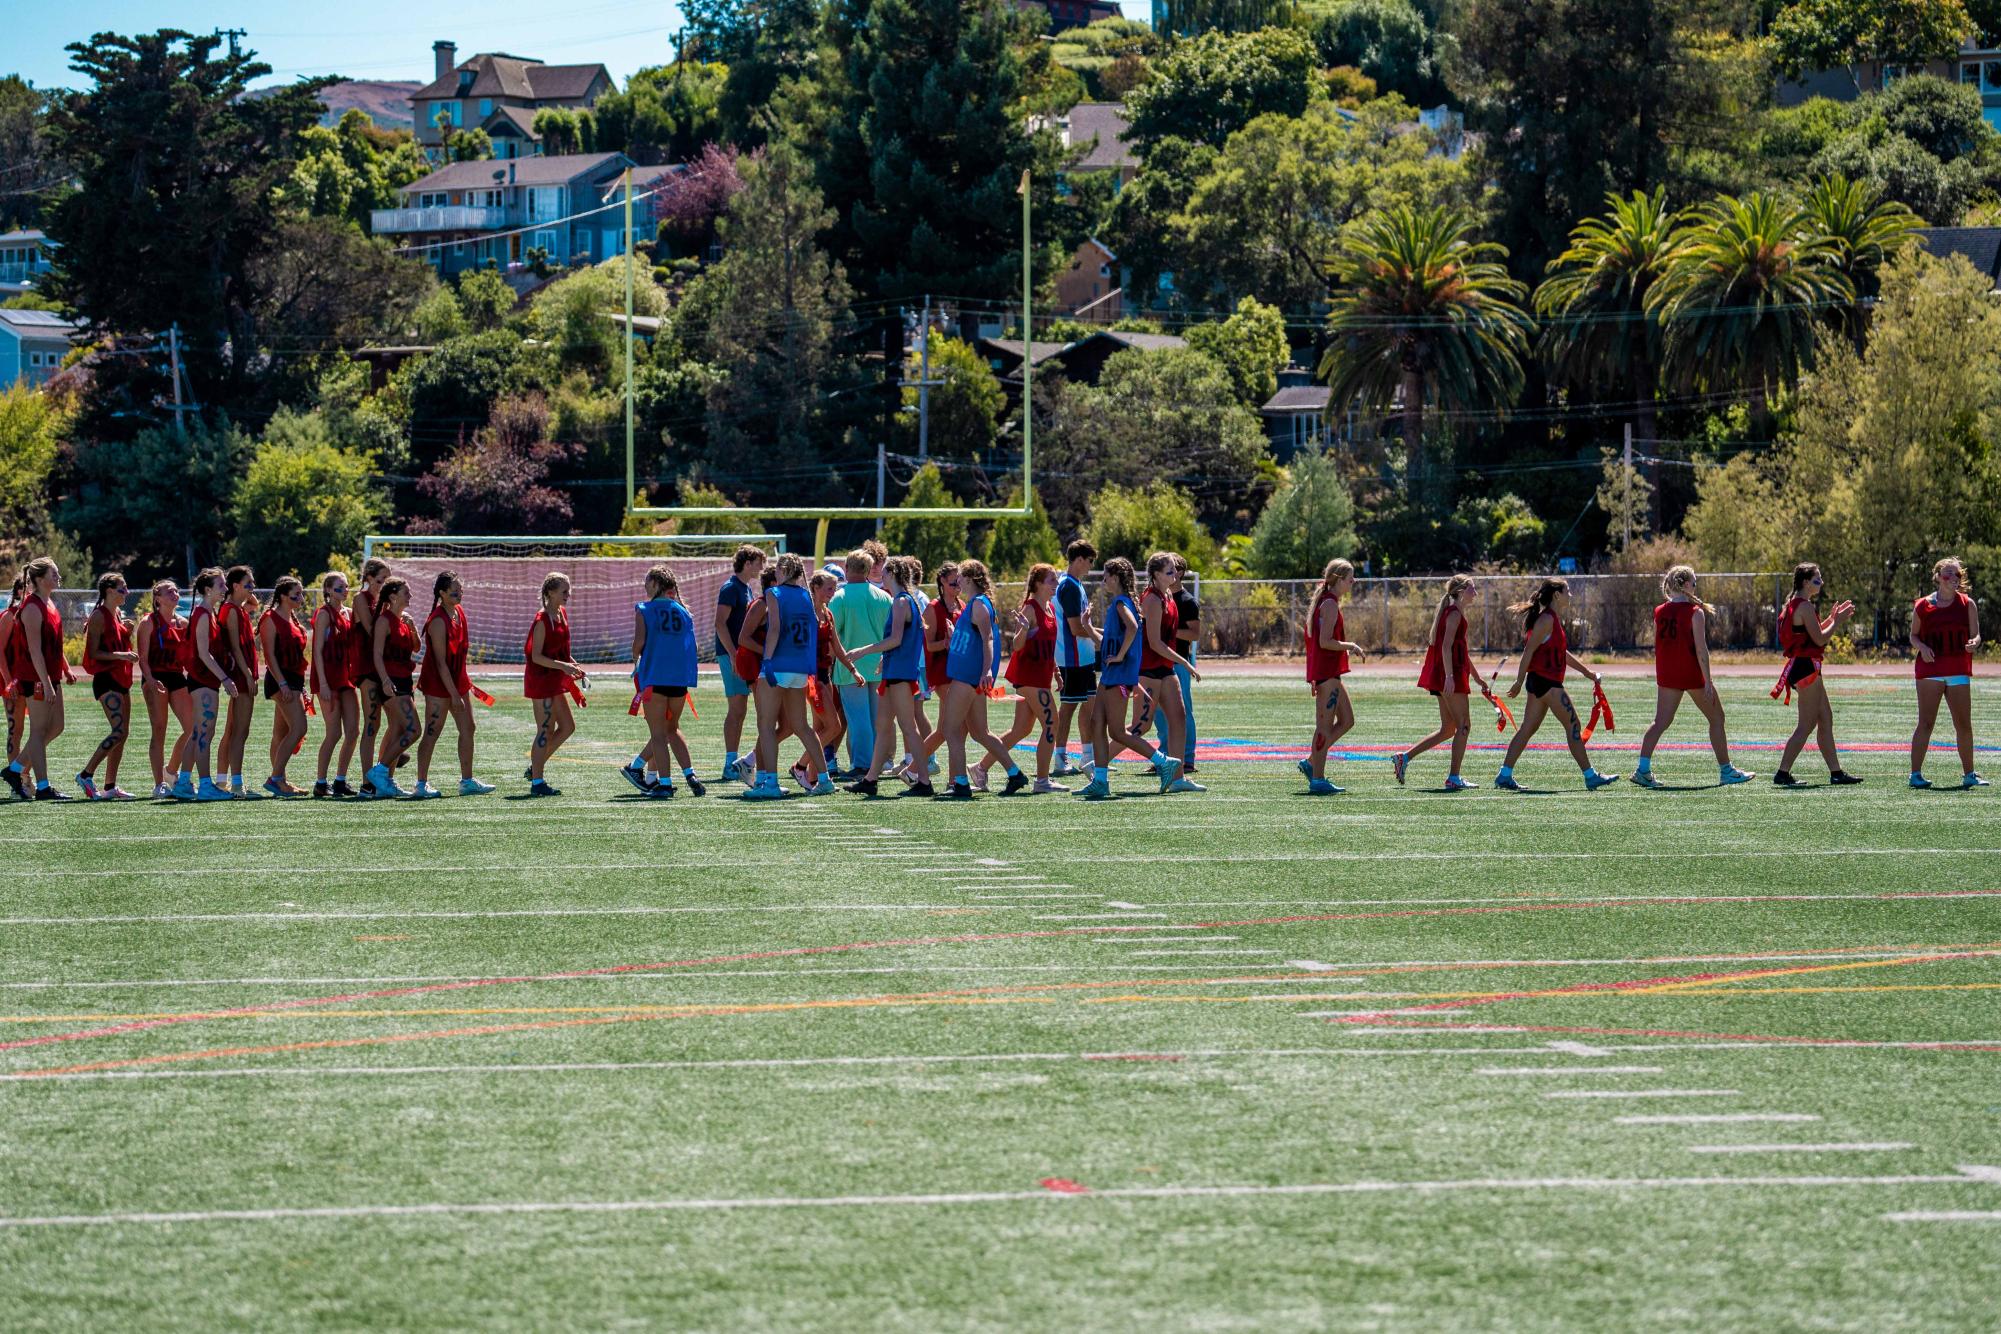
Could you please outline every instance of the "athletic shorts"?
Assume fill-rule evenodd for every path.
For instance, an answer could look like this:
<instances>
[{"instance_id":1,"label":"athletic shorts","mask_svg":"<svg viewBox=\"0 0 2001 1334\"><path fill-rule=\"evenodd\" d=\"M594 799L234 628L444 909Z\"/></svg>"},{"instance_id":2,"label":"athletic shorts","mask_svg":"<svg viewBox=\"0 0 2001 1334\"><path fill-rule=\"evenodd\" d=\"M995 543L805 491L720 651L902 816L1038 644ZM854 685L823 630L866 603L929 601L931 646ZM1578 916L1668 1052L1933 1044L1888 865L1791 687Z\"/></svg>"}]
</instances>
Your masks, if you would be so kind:
<instances>
[{"instance_id":1,"label":"athletic shorts","mask_svg":"<svg viewBox=\"0 0 2001 1334\"><path fill-rule=\"evenodd\" d=\"M1920 684L1928 681L1943 686L1971 686L1971 675L1952 675L1951 676L1924 678L1917 678Z\"/></svg>"},{"instance_id":2,"label":"athletic shorts","mask_svg":"<svg viewBox=\"0 0 2001 1334\"><path fill-rule=\"evenodd\" d=\"M415 693L414 678L406 678L388 677L390 688L387 694L392 697L405 698L413 698ZM377 678L379 686L380 678Z\"/></svg>"},{"instance_id":3,"label":"athletic shorts","mask_svg":"<svg viewBox=\"0 0 2001 1334\"><path fill-rule=\"evenodd\" d=\"M1819 673L1823 664L1819 660L1806 658L1794 658L1789 661L1785 679L1787 685L1796 687L1809 678Z\"/></svg>"},{"instance_id":4,"label":"athletic shorts","mask_svg":"<svg viewBox=\"0 0 2001 1334\"><path fill-rule=\"evenodd\" d=\"M1158 667L1142 667L1139 674L1143 679L1154 680L1163 680L1175 674L1175 669L1171 664Z\"/></svg>"},{"instance_id":5,"label":"athletic shorts","mask_svg":"<svg viewBox=\"0 0 2001 1334\"><path fill-rule=\"evenodd\" d=\"M277 680L267 675L264 680L263 693L266 700L275 699L279 692L279 684ZM285 687L295 693L304 693L304 684L302 680L288 678L285 683Z\"/></svg>"},{"instance_id":6,"label":"athletic shorts","mask_svg":"<svg viewBox=\"0 0 2001 1334\"><path fill-rule=\"evenodd\" d=\"M689 692L690 687L676 685L672 686L656 685L644 689L650 689L652 693L661 697L670 699L685 698Z\"/></svg>"},{"instance_id":7,"label":"athletic shorts","mask_svg":"<svg viewBox=\"0 0 2001 1334\"><path fill-rule=\"evenodd\" d=\"M92 684L94 698L101 700L112 693L129 695L130 687L117 681L111 672L94 673Z\"/></svg>"},{"instance_id":8,"label":"athletic shorts","mask_svg":"<svg viewBox=\"0 0 2001 1334\"><path fill-rule=\"evenodd\" d=\"M190 683L184 673L176 671L160 671L153 673L154 680L166 691L170 694L174 692L190 688Z\"/></svg>"},{"instance_id":9,"label":"athletic shorts","mask_svg":"<svg viewBox=\"0 0 2001 1334\"><path fill-rule=\"evenodd\" d=\"M1083 703L1094 697L1098 690L1098 675L1096 664L1085 664L1077 666L1065 666L1060 669L1060 699L1067 703Z\"/></svg>"},{"instance_id":10,"label":"athletic shorts","mask_svg":"<svg viewBox=\"0 0 2001 1334\"><path fill-rule=\"evenodd\" d=\"M766 673L768 683L779 689L804 689L811 678L811 673L779 672Z\"/></svg>"},{"instance_id":11,"label":"athletic shorts","mask_svg":"<svg viewBox=\"0 0 2001 1334\"><path fill-rule=\"evenodd\" d=\"M1535 697L1540 697L1556 690L1561 690L1563 685L1561 680L1553 679L1531 671L1526 676L1526 683L1529 694Z\"/></svg>"},{"instance_id":12,"label":"athletic shorts","mask_svg":"<svg viewBox=\"0 0 2001 1334\"><path fill-rule=\"evenodd\" d=\"M726 698L744 697L751 694L751 685L738 674L729 656L719 656L718 665Z\"/></svg>"}]
</instances>

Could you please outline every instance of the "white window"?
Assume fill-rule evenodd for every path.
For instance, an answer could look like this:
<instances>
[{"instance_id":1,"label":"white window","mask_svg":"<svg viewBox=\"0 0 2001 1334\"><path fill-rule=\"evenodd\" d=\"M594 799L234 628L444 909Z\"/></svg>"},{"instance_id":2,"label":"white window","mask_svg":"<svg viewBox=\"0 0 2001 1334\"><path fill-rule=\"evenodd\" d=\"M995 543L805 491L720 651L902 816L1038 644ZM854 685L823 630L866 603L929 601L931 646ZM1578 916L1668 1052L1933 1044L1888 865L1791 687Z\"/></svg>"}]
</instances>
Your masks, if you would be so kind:
<instances>
[{"instance_id":1,"label":"white window","mask_svg":"<svg viewBox=\"0 0 2001 1334\"><path fill-rule=\"evenodd\" d=\"M547 252L551 258L561 258L556 255L557 239L557 232L548 230L534 232L533 246Z\"/></svg>"},{"instance_id":2,"label":"white window","mask_svg":"<svg viewBox=\"0 0 2001 1334\"><path fill-rule=\"evenodd\" d=\"M528 209L528 220L532 222L550 220L561 215L562 187L534 187L529 190Z\"/></svg>"}]
</instances>

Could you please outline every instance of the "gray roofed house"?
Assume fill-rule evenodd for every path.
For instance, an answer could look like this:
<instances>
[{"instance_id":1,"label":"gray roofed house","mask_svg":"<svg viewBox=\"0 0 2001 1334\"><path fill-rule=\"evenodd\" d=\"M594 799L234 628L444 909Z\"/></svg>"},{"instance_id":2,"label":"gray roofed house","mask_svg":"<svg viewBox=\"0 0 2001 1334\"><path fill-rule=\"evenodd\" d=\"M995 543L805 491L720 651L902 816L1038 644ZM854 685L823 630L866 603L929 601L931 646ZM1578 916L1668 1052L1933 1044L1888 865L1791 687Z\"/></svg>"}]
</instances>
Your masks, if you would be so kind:
<instances>
[{"instance_id":1,"label":"gray roofed house","mask_svg":"<svg viewBox=\"0 0 2001 1334\"><path fill-rule=\"evenodd\" d=\"M50 311L0 308L0 388L24 381L31 386L42 384L58 369L84 327L80 323Z\"/></svg>"},{"instance_id":2,"label":"gray roofed house","mask_svg":"<svg viewBox=\"0 0 2001 1334\"><path fill-rule=\"evenodd\" d=\"M41 230L21 229L0 234L0 298L32 290L52 267L52 252L56 245Z\"/></svg>"},{"instance_id":3,"label":"gray roofed house","mask_svg":"<svg viewBox=\"0 0 2001 1334\"><path fill-rule=\"evenodd\" d=\"M449 41L434 42L435 78L410 96L417 142L433 155L442 148L445 132L440 129L441 115L452 131L482 127L495 141L496 154L505 157L540 153L540 142L531 129L535 113L546 108L582 109L592 106L615 86L604 64L550 65L533 58L499 52L478 54L461 63L456 60L456 45Z\"/></svg>"},{"instance_id":4,"label":"gray roofed house","mask_svg":"<svg viewBox=\"0 0 2001 1334\"><path fill-rule=\"evenodd\" d=\"M621 252L620 215L604 208L604 192L632 162L621 153L593 153L451 163L400 189L403 206L371 212L371 232L388 237L449 276L471 267L507 268L527 262L529 249L542 249L555 264L595 263Z\"/></svg>"},{"instance_id":5,"label":"gray roofed house","mask_svg":"<svg viewBox=\"0 0 2001 1334\"><path fill-rule=\"evenodd\" d=\"M1958 255L1968 260L1974 268L1988 278L1995 291L2001 291L2001 227L1944 227L1919 229L1915 235L1920 245L1930 254L1940 257Z\"/></svg>"},{"instance_id":6,"label":"gray roofed house","mask_svg":"<svg viewBox=\"0 0 2001 1334\"><path fill-rule=\"evenodd\" d=\"M1327 421L1331 402L1331 389L1326 385L1312 383L1310 371L1301 366L1288 366L1279 373L1279 383L1275 393L1259 409L1275 459L1283 463L1303 448L1321 448L1331 441L1332 433Z\"/></svg>"},{"instance_id":7,"label":"gray roofed house","mask_svg":"<svg viewBox=\"0 0 2001 1334\"><path fill-rule=\"evenodd\" d=\"M1123 103L1084 103L1074 105L1067 114L1057 119L1055 125L1066 147L1084 149L1082 156L1063 167L1066 172L1080 173L1115 171L1122 187L1138 173L1139 161L1126 140L1129 124Z\"/></svg>"}]
</instances>

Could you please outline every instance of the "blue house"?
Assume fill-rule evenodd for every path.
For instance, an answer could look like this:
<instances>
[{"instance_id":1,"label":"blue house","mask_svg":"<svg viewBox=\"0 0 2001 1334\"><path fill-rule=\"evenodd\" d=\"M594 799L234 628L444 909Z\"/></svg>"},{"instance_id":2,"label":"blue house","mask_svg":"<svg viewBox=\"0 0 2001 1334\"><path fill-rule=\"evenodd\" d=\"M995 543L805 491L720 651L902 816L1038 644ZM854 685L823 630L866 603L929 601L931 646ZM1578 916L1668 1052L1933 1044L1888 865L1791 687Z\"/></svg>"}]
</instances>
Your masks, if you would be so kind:
<instances>
[{"instance_id":1,"label":"blue house","mask_svg":"<svg viewBox=\"0 0 2001 1334\"><path fill-rule=\"evenodd\" d=\"M49 311L0 308L0 389L22 381L31 386L40 385L56 372L81 331L81 324Z\"/></svg>"},{"instance_id":2,"label":"blue house","mask_svg":"<svg viewBox=\"0 0 2001 1334\"><path fill-rule=\"evenodd\" d=\"M41 230L28 229L10 231L0 235L0 299L34 289L50 270L52 252L55 245Z\"/></svg>"},{"instance_id":3,"label":"blue house","mask_svg":"<svg viewBox=\"0 0 2001 1334\"><path fill-rule=\"evenodd\" d=\"M450 276L474 267L508 268L526 263L529 250L544 251L549 261L561 265L591 264L617 254L620 220L604 209L607 190L633 162L620 152L455 162L400 189L403 206L372 211L371 230Z\"/></svg>"}]
</instances>

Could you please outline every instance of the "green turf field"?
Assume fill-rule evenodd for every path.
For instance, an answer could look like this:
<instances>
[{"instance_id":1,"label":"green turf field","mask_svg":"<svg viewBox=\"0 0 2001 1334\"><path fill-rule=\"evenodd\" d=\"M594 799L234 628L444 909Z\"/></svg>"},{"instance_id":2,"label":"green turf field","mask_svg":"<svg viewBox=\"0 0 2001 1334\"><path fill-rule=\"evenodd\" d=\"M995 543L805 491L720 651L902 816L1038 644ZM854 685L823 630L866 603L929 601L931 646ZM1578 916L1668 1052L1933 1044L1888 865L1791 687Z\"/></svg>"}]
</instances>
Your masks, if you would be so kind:
<instances>
[{"instance_id":1,"label":"green turf field","mask_svg":"<svg viewBox=\"0 0 2001 1334\"><path fill-rule=\"evenodd\" d=\"M614 774L640 727L607 700L551 770L562 798L522 799L526 708L482 713L481 770L500 794L427 803L8 806L0 880L0 1044L0 1106L0 1318L9 1330L134 1328L1489 1329L1993 1329L2001 1294L2001 818L1994 792L1907 791L1908 680L1836 681L1837 726L1867 787L1717 790L1705 749L1664 751L1656 767L1689 791L1584 793L1565 755L1533 752L1519 774L1545 795L1444 794L1436 755L1396 789L1382 749L1430 730L1432 702L1403 683L1361 681L1346 796L1315 801L1285 758L1203 763L1207 795L1158 798L1127 763L1113 804L1037 796L954 805L888 800L638 800ZM1312 730L1295 682L1220 679L1197 688L1202 733L1276 751ZM1727 684L1733 738L1770 742L1791 722L1758 680ZM1601 768L1628 772L1652 691L1626 681ZM76 691L57 773L66 781L100 729ZM721 693L703 691L696 760L714 771ZM1991 742L2001 696L1980 682L1975 717ZM1769 774L1773 753L1744 747L1737 762ZM1702 742L1688 708L1669 743ZM1466 774L1488 783L1499 757L1482 753Z\"/></svg>"}]
</instances>

